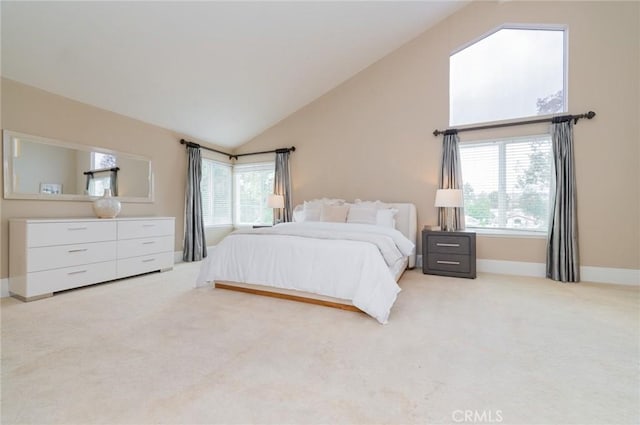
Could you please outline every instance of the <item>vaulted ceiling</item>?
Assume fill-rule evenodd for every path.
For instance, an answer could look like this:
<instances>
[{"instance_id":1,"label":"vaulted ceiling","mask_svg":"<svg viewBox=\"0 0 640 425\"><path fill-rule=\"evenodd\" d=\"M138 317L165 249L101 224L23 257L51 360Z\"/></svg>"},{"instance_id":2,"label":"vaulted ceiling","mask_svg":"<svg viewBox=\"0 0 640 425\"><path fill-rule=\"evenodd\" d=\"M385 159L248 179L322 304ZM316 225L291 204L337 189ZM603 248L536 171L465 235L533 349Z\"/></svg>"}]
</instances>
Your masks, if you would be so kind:
<instances>
[{"instance_id":1,"label":"vaulted ceiling","mask_svg":"<svg viewBox=\"0 0 640 425\"><path fill-rule=\"evenodd\" d=\"M229 147L240 145L346 80L465 5L469 1L375 2L56 2L23 2L1 1L2 76L57 94L169 129L205 141Z\"/></svg>"}]
</instances>

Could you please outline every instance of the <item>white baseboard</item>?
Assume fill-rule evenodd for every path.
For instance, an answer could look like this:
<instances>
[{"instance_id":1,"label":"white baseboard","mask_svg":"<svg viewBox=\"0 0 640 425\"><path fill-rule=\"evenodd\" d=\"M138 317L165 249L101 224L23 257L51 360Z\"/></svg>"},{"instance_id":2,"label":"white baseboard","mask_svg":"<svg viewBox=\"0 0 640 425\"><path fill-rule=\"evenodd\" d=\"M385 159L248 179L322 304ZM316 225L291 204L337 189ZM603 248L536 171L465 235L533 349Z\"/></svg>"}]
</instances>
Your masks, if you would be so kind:
<instances>
[{"instance_id":1,"label":"white baseboard","mask_svg":"<svg viewBox=\"0 0 640 425\"><path fill-rule=\"evenodd\" d=\"M9 288L8 284L9 282L8 278L4 278L0 279L0 298L9 297Z\"/></svg>"},{"instance_id":2,"label":"white baseboard","mask_svg":"<svg viewBox=\"0 0 640 425\"><path fill-rule=\"evenodd\" d=\"M580 266L580 277L582 282L588 282L612 284L640 286L640 270L636 269L628 269L586 266ZM537 277L546 277L546 265L542 263L521 262L477 259L477 271L490 273Z\"/></svg>"},{"instance_id":3,"label":"white baseboard","mask_svg":"<svg viewBox=\"0 0 640 425\"><path fill-rule=\"evenodd\" d=\"M543 263L521 262L499 260L477 259L476 266L478 272L546 278L546 265ZM581 281L588 282L640 286L640 269L630 269L584 266L580 266ZM422 267L422 255L417 257L417 267Z\"/></svg>"},{"instance_id":4,"label":"white baseboard","mask_svg":"<svg viewBox=\"0 0 640 425\"><path fill-rule=\"evenodd\" d=\"M546 277L546 267L544 263L521 262L497 260L477 259L476 266L478 272L482 272L500 274L535 277Z\"/></svg>"},{"instance_id":5,"label":"white baseboard","mask_svg":"<svg viewBox=\"0 0 640 425\"><path fill-rule=\"evenodd\" d=\"M174 264L176 264L184 262L183 259L183 252L181 251L174 251ZM211 245L213 246L207 246L207 251L210 252L212 251L215 246L216 245Z\"/></svg>"},{"instance_id":6,"label":"white baseboard","mask_svg":"<svg viewBox=\"0 0 640 425\"><path fill-rule=\"evenodd\" d=\"M609 283L614 284L640 286L640 269L609 268L585 266L580 267L581 275L581 280L589 282Z\"/></svg>"}]
</instances>

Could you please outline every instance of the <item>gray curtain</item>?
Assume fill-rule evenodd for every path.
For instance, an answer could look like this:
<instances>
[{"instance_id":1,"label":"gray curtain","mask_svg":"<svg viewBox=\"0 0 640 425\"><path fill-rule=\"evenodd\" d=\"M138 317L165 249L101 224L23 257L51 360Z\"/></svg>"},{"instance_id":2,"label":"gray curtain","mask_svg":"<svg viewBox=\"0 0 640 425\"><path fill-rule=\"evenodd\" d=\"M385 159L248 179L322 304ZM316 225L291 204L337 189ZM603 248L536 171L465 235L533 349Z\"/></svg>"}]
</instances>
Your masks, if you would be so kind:
<instances>
[{"instance_id":1,"label":"gray curtain","mask_svg":"<svg viewBox=\"0 0 640 425\"><path fill-rule=\"evenodd\" d=\"M555 170L555 195L552 200L547 248L546 274L548 278L563 282L579 282L579 264L578 241L577 207L574 156L573 149L573 142L572 121L562 117L555 117L552 124L552 142Z\"/></svg>"},{"instance_id":2,"label":"gray curtain","mask_svg":"<svg viewBox=\"0 0 640 425\"><path fill-rule=\"evenodd\" d=\"M438 189L463 189L461 163L459 149L459 138L456 130L445 130L443 139L441 163L438 185ZM453 223L456 229L464 229L465 227L463 208L440 208L438 216L438 223L444 230L444 226L447 222L447 213L454 212Z\"/></svg>"},{"instance_id":3,"label":"gray curtain","mask_svg":"<svg viewBox=\"0 0 640 425\"><path fill-rule=\"evenodd\" d=\"M115 167L111 169L110 174L110 186L112 191L112 195L114 196L118 196L118 174L119 168Z\"/></svg>"},{"instance_id":4,"label":"gray curtain","mask_svg":"<svg viewBox=\"0 0 640 425\"><path fill-rule=\"evenodd\" d=\"M273 221L275 225L278 222L288 222L292 221L292 209L290 168L289 163L290 153L289 149L277 149L276 152L274 181L274 194L283 195L284 201L284 209L274 209Z\"/></svg>"},{"instance_id":5,"label":"gray curtain","mask_svg":"<svg viewBox=\"0 0 640 425\"><path fill-rule=\"evenodd\" d=\"M188 145L187 148L188 161L187 166L187 179L185 199L185 221L184 226L185 232L183 244L183 260L186 262L199 261L207 256L206 239L204 229L200 184L202 173L202 167L200 149L195 143L194 146Z\"/></svg>"}]
</instances>

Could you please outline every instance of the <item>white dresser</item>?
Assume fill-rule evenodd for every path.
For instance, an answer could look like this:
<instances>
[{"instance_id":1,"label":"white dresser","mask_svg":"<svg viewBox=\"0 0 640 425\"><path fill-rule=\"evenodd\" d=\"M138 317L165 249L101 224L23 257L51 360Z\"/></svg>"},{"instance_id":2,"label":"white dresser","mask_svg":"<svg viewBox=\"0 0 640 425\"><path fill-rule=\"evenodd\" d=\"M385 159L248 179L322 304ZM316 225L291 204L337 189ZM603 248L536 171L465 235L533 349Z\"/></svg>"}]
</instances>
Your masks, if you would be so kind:
<instances>
[{"instance_id":1,"label":"white dresser","mask_svg":"<svg viewBox=\"0 0 640 425\"><path fill-rule=\"evenodd\" d=\"M50 296L55 292L159 270L164 271L172 268L174 263L174 245L175 219L171 217L132 217L111 219L9 219L9 226L9 275L9 292L17 298L28 301Z\"/></svg>"}]
</instances>

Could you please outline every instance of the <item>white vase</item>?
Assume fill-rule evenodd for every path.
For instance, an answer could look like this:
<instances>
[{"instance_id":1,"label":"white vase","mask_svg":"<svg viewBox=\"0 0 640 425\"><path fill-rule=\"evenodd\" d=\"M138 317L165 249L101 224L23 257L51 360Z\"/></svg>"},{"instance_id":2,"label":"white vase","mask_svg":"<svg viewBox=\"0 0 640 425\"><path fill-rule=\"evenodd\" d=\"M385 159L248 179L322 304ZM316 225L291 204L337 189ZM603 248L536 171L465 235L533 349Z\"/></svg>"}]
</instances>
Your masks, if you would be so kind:
<instances>
[{"instance_id":1,"label":"white vase","mask_svg":"<svg viewBox=\"0 0 640 425\"><path fill-rule=\"evenodd\" d=\"M98 218L112 218L116 217L119 213L121 209L121 202L111 196L111 189L105 189L102 197L97 199L93 203L93 208L94 212Z\"/></svg>"}]
</instances>

